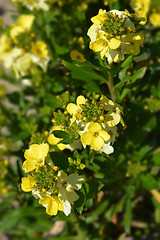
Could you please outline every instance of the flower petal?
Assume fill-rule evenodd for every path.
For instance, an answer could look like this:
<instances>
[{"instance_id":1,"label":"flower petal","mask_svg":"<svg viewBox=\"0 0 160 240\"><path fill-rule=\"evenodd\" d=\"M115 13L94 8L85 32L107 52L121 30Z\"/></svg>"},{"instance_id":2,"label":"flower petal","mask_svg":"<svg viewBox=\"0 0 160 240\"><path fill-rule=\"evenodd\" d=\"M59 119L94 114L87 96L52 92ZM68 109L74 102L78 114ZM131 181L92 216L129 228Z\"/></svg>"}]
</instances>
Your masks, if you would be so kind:
<instances>
[{"instance_id":1,"label":"flower petal","mask_svg":"<svg viewBox=\"0 0 160 240\"><path fill-rule=\"evenodd\" d=\"M93 134L89 132L86 132L82 134L81 137L81 142L86 145L90 145L92 137L93 137Z\"/></svg>"},{"instance_id":2,"label":"flower petal","mask_svg":"<svg viewBox=\"0 0 160 240\"><path fill-rule=\"evenodd\" d=\"M71 116L72 114L76 114L79 110L79 108L76 104L70 103L66 106L68 107L66 108L69 114L70 112Z\"/></svg>"},{"instance_id":3,"label":"flower petal","mask_svg":"<svg viewBox=\"0 0 160 240\"><path fill-rule=\"evenodd\" d=\"M104 145L104 140L99 136L97 137L92 137L91 142L91 144L90 144L92 148L93 149L97 151L99 151Z\"/></svg>"},{"instance_id":4,"label":"flower petal","mask_svg":"<svg viewBox=\"0 0 160 240\"><path fill-rule=\"evenodd\" d=\"M81 104L85 104L86 102L86 100L84 96L80 95L81 96L78 96L76 101L78 106Z\"/></svg>"},{"instance_id":5,"label":"flower petal","mask_svg":"<svg viewBox=\"0 0 160 240\"><path fill-rule=\"evenodd\" d=\"M35 179L30 175L26 176L28 177L24 177L23 176L22 181L21 187L23 191L28 192L33 190L35 185Z\"/></svg>"},{"instance_id":6,"label":"flower petal","mask_svg":"<svg viewBox=\"0 0 160 240\"><path fill-rule=\"evenodd\" d=\"M101 138L103 138L104 141L108 141L110 139L110 135L108 134L109 133L103 130L99 130L98 132Z\"/></svg>"},{"instance_id":7,"label":"flower petal","mask_svg":"<svg viewBox=\"0 0 160 240\"><path fill-rule=\"evenodd\" d=\"M96 132L100 130L102 130L102 128L100 124L95 122L96 123L91 122L88 128L88 131L92 132Z\"/></svg>"},{"instance_id":8,"label":"flower petal","mask_svg":"<svg viewBox=\"0 0 160 240\"><path fill-rule=\"evenodd\" d=\"M109 41L109 48L112 49L116 49L121 45L121 41L119 39L113 38Z\"/></svg>"}]
</instances>

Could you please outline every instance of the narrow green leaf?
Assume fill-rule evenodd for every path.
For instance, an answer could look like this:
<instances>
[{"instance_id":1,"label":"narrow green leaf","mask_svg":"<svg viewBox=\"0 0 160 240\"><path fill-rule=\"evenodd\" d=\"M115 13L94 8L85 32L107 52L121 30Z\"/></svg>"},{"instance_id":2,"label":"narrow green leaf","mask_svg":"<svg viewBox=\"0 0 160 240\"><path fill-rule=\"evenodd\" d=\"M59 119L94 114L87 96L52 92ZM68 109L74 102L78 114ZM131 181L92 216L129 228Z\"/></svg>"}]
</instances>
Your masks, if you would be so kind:
<instances>
[{"instance_id":1,"label":"narrow green leaf","mask_svg":"<svg viewBox=\"0 0 160 240\"><path fill-rule=\"evenodd\" d=\"M123 68L127 68L125 67L129 66L132 61L133 58L131 54L130 56L128 56L122 64L121 67Z\"/></svg>"},{"instance_id":2,"label":"narrow green leaf","mask_svg":"<svg viewBox=\"0 0 160 240\"><path fill-rule=\"evenodd\" d=\"M131 199L127 199L125 210L124 221L123 220L124 224L124 228L127 233L130 233L131 224L132 216L132 210Z\"/></svg>"},{"instance_id":3,"label":"narrow green leaf","mask_svg":"<svg viewBox=\"0 0 160 240\"><path fill-rule=\"evenodd\" d=\"M60 138L69 138L69 134L68 134L64 131L60 130L56 130L51 133L53 133L55 137Z\"/></svg>"}]
</instances>

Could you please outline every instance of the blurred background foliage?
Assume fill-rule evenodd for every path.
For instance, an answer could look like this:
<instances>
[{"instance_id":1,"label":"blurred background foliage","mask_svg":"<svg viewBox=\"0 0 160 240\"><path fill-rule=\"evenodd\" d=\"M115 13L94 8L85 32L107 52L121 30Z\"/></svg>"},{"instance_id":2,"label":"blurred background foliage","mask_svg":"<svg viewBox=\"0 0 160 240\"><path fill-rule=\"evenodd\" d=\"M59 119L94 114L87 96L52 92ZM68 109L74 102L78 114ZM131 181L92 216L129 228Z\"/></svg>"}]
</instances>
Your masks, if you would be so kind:
<instances>
[{"instance_id":1,"label":"blurred background foliage","mask_svg":"<svg viewBox=\"0 0 160 240\"><path fill-rule=\"evenodd\" d=\"M147 14L148 22L140 27L144 35L144 46L142 51L147 56L137 59L131 56L127 57L123 63L115 64L115 87L117 94L116 101L122 105L124 109L125 130L119 126L119 137L115 144L115 152L107 157L103 155L96 155L92 166L88 160L88 149L83 150L81 155L86 166L84 170L86 180L79 194L80 198L75 204L76 209L72 209L71 215L67 217L61 212L55 217L50 217L45 213L45 209L37 203L30 193L25 193L20 189L21 178L24 174L21 169L24 159L23 154L29 143L43 140L43 134L51 129L52 125L53 112L64 108L70 101L74 101L78 95L99 94L110 96L105 80L108 75L98 55L89 49L89 39L87 35L87 31L91 24L90 18L96 15L100 8L108 10L112 9L133 11L130 1L120 0L101 1L96 0L74 1L62 1L53 1L50 11L37 10L31 11L20 4L16 6L18 10L12 14L13 22L17 19L19 14L27 14L32 13L36 16L32 29L38 39L44 41L48 46L51 60L48 65L47 71L40 69L31 75L16 78L12 69L6 70L1 64L0 73L1 80L0 85L0 127L1 131L0 144L0 232L4 233L6 238L16 240L38 239L93 240L105 239L110 240L138 240L143 239L156 240L160 239L160 145L160 111L160 24L155 26L150 19L151 14L158 10L160 16L160 5L159 0L152 1L152 5ZM54 155L57 165L66 157L73 156L67 149L63 153L56 151ZM3 33L7 28L2 22L0 32ZM69 100L66 98L67 90L70 94ZM78 62L85 57L87 62ZM29 78L29 85L24 81Z\"/></svg>"}]
</instances>

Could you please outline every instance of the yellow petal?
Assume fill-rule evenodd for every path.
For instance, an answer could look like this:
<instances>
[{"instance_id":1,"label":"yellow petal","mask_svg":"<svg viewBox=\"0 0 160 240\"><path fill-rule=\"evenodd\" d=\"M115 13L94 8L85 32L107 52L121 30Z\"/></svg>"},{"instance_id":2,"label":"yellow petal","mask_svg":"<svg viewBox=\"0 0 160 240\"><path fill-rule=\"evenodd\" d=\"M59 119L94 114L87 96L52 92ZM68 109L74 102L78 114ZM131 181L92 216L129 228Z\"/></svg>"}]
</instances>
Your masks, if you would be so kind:
<instances>
[{"instance_id":1,"label":"yellow petal","mask_svg":"<svg viewBox=\"0 0 160 240\"><path fill-rule=\"evenodd\" d=\"M106 17L105 10L100 9L98 15L95 16L91 18L91 20L93 23L98 25L103 23L104 22Z\"/></svg>"},{"instance_id":2,"label":"yellow petal","mask_svg":"<svg viewBox=\"0 0 160 240\"><path fill-rule=\"evenodd\" d=\"M21 187L23 191L28 192L33 190L35 185L35 181L33 177L30 175L28 177L24 177L22 178L22 182Z\"/></svg>"},{"instance_id":3,"label":"yellow petal","mask_svg":"<svg viewBox=\"0 0 160 240\"><path fill-rule=\"evenodd\" d=\"M25 161L24 160L22 167L22 168L25 172L29 172L34 170L35 169L37 164L37 160L29 159Z\"/></svg>"},{"instance_id":4,"label":"yellow petal","mask_svg":"<svg viewBox=\"0 0 160 240\"><path fill-rule=\"evenodd\" d=\"M108 134L109 133L103 130L99 130L98 132L101 138L103 138L104 141L108 141L110 139L110 135Z\"/></svg>"},{"instance_id":5,"label":"yellow petal","mask_svg":"<svg viewBox=\"0 0 160 240\"><path fill-rule=\"evenodd\" d=\"M39 200L39 204L47 204L46 211L46 213L52 216L52 215L56 215L58 213L58 209L60 211L63 211L63 205L60 199L60 198L55 195L53 196L49 196L51 195L46 194L46 198L43 198Z\"/></svg>"},{"instance_id":6,"label":"yellow petal","mask_svg":"<svg viewBox=\"0 0 160 240\"><path fill-rule=\"evenodd\" d=\"M62 152L66 147L66 145L62 143L58 143L60 144L57 144L57 146Z\"/></svg>"},{"instance_id":7,"label":"yellow petal","mask_svg":"<svg viewBox=\"0 0 160 240\"><path fill-rule=\"evenodd\" d=\"M88 131L91 132L96 132L100 130L102 130L102 128L100 124L98 123L90 123L89 128L88 126Z\"/></svg>"},{"instance_id":8,"label":"yellow petal","mask_svg":"<svg viewBox=\"0 0 160 240\"><path fill-rule=\"evenodd\" d=\"M54 145L58 145L56 144L62 140L62 139L56 137L52 134L50 134L48 138L48 140L49 144Z\"/></svg>"},{"instance_id":9,"label":"yellow petal","mask_svg":"<svg viewBox=\"0 0 160 240\"><path fill-rule=\"evenodd\" d=\"M100 53L101 59L103 59L109 48L108 46L104 48L103 49Z\"/></svg>"},{"instance_id":10,"label":"yellow petal","mask_svg":"<svg viewBox=\"0 0 160 240\"><path fill-rule=\"evenodd\" d=\"M76 114L80 109L76 104L70 103L66 106L68 107L66 108L69 114L70 112L71 116L72 114Z\"/></svg>"},{"instance_id":11,"label":"yellow petal","mask_svg":"<svg viewBox=\"0 0 160 240\"><path fill-rule=\"evenodd\" d=\"M17 24L23 28L25 30L29 31L31 29L33 22L35 18L35 16L33 15L22 15L18 18L17 23Z\"/></svg>"},{"instance_id":12,"label":"yellow petal","mask_svg":"<svg viewBox=\"0 0 160 240\"><path fill-rule=\"evenodd\" d=\"M90 145L92 137L93 137L93 133L87 132L86 132L82 134L81 137L81 142L86 145Z\"/></svg>"},{"instance_id":13,"label":"yellow petal","mask_svg":"<svg viewBox=\"0 0 160 240\"><path fill-rule=\"evenodd\" d=\"M10 33L11 38L14 38L18 35L24 32L24 29L20 26L15 26L11 28Z\"/></svg>"},{"instance_id":14,"label":"yellow petal","mask_svg":"<svg viewBox=\"0 0 160 240\"><path fill-rule=\"evenodd\" d=\"M112 49L116 49L121 45L121 41L115 38L112 38L109 42L109 48Z\"/></svg>"},{"instance_id":15,"label":"yellow petal","mask_svg":"<svg viewBox=\"0 0 160 240\"><path fill-rule=\"evenodd\" d=\"M90 144L92 148L93 149L97 151L99 151L104 145L104 140L99 136L97 137L92 137L91 142L91 144Z\"/></svg>"},{"instance_id":16,"label":"yellow petal","mask_svg":"<svg viewBox=\"0 0 160 240\"><path fill-rule=\"evenodd\" d=\"M86 100L84 96L80 95L81 96L78 96L76 101L78 106L81 104L85 104L86 102Z\"/></svg>"},{"instance_id":17,"label":"yellow petal","mask_svg":"<svg viewBox=\"0 0 160 240\"><path fill-rule=\"evenodd\" d=\"M117 113L113 112L111 113L107 113L105 117L105 123L110 127L116 126L120 121L121 119L121 117L120 113ZM113 118L114 119L110 120L111 116Z\"/></svg>"}]
</instances>

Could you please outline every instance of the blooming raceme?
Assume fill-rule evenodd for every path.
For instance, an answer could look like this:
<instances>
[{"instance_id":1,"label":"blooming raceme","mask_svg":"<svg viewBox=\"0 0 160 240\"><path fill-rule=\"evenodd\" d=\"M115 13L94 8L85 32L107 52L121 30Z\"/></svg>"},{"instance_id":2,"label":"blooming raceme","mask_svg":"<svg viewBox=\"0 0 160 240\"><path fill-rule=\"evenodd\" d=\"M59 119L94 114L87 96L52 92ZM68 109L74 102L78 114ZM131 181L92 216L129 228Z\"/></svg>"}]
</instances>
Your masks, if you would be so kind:
<instances>
[{"instance_id":1,"label":"blooming raceme","mask_svg":"<svg viewBox=\"0 0 160 240\"><path fill-rule=\"evenodd\" d=\"M124 123L122 117L123 111L122 107L118 104L112 101L105 96L100 97L99 100L95 99L90 101L84 98L85 97L81 95L77 97L77 104L69 103L66 108L71 117L70 122L70 129L73 125L74 132L76 128L76 130L79 135L78 139L82 144L84 148L88 144L93 150L103 152L110 155L114 150L111 144L113 144L115 140L116 136L118 136L117 129L116 125L120 122L124 127ZM67 132L67 127L66 130Z\"/></svg>"},{"instance_id":2,"label":"blooming raceme","mask_svg":"<svg viewBox=\"0 0 160 240\"><path fill-rule=\"evenodd\" d=\"M46 71L47 66L50 59L47 46L43 41L36 40L36 36L31 30L34 22L35 16L33 15L27 15L23 14L18 18L16 23L10 26L8 31L1 36L0 39L1 46L0 47L0 59L4 64L5 68L12 68L15 73L17 78L21 76L32 74L32 75L37 72L39 67L45 71Z\"/></svg>"},{"instance_id":3,"label":"blooming raceme","mask_svg":"<svg viewBox=\"0 0 160 240\"><path fill-rule=\"evenodd\" d=\"M91 40L90 45L90 49L96 52L100 52L101 59L107 58L109 65L113 62L118 62L124 60L124 55L127 54L138 55L140 51L140 47L143 42L143 35L140 33L136 33L136 24L142 19L137 16L129 14L127 11L112 10L108 12L105 10L100 9L97 15L91 18L93 25L89 29L87 33Z\"/></svg>"},{"instance_id":4,"label":"blooming raceme","mask_svg":"<svg viewBox=\"0 0 160 240\"><path fill-rule=\"evenodd\" d=\"M32 191L33 196L37 199L39 199L39 204L42 204L46 209L46 213L50 215L57 215L58 211L62 211L68 216L71 211L71 204L78 200L79 196L75 191L80 189L82 185L83 180L84 180L83 176L79 175L75 173L68 175L57 167L53 163L48 154L49 150L49 146L46 142L41 144L33 144L25 151L24 155L26 159L24 162L22 167L25 171L31 173L27 177L23 177L22 180L21 187L23 191L28 192Z\"/></svg>"}]
</instances>

